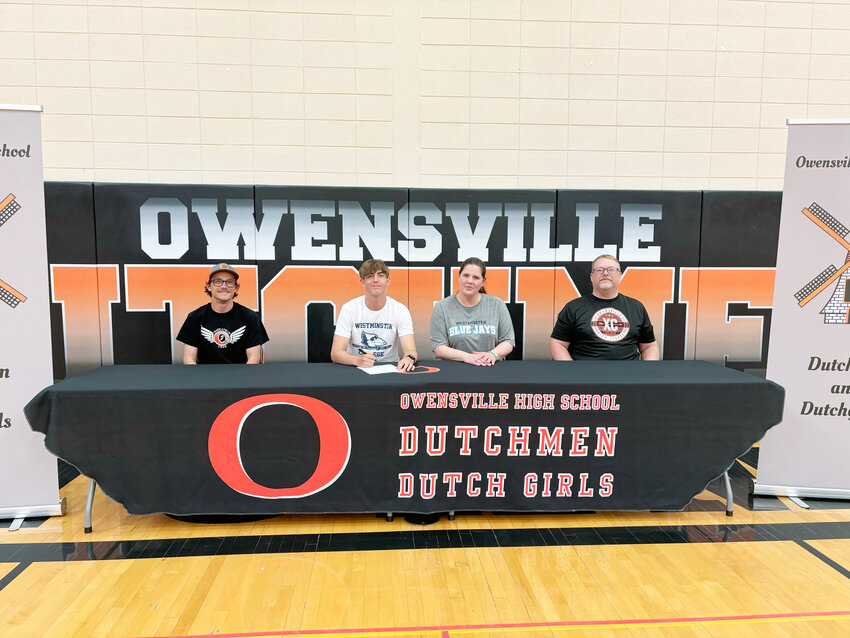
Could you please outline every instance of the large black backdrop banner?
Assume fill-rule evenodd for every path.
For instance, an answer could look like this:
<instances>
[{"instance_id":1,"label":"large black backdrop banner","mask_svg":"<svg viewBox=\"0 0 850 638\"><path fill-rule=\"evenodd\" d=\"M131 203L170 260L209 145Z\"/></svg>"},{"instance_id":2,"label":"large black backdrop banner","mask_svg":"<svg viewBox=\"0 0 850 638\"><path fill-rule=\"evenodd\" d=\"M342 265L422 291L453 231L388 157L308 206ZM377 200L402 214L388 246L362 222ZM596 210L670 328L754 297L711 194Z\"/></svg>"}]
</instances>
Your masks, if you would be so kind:
<instances>
[{"instance_id":1,"label":"large black backdrop banner","mask_svg":"<svg viewBox=\"0 0 850 638\"><path fill-rule=\"evenodd\" d=\"M265 349L266 362L327 362L336 314L344 302L363 293L355 269L368 257L382 258L392 268L389 294L411 308L419 354L429 354L428 326L433 303L455 290L458 263L472 255L488 262L487 290L507 302L518 339L511 359L548 359L548 338L556 315L566 302L589 290L589 261L602 252L615 254L623 263L622 293L641 299L650 313L665 359L706 359L763 375L773 284L780 194L751 192L540 190L465 190L385 188L68 183L46 183L47 232L53 306L51 310L55 377L60 378L112 363L159 364L181 361L181 346L174 338L188 312L208 301L202 289L211 263L228 261L240 271L239 302L260 312L271 338Z\"/></svg>"}]
</instances>

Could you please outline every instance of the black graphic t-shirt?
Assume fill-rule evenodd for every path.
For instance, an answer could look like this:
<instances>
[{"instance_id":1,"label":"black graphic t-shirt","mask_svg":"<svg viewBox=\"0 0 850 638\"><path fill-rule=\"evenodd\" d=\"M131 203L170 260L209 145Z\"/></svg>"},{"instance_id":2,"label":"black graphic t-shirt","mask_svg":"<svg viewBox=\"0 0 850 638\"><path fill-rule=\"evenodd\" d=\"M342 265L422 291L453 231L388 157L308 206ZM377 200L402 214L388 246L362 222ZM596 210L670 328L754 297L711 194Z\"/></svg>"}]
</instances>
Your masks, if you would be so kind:
<instances>
[{"instance_id":1,"label":"black graphic t-shirt","mask_svg":"<svg viewBox=\"0 0 850 638\"><path fill-rule=\"evenodd\" d=\"M198 364L247 363L247 349L267 342L269 338L256 312L235 302L228 313L217 313L207 304L190 313L187 317L177 336L177 340L198 349Z\"/></svg>"},{"instance_id":2,"label":"black graphic t-shirt","mask_svg":"<svg viewBox=\"0 0 850 638\"><path fill-rule=\"evenodd\" d=\"M598 359L621 360L640 358L638 343L650 343L655 341L654 330L644 306L640 301L621 294L612 299L601 299L589 293L566 304L559 314L551 335L551 338L570 343L568 350L573 359Z\"/></svg>"}]
</instances>

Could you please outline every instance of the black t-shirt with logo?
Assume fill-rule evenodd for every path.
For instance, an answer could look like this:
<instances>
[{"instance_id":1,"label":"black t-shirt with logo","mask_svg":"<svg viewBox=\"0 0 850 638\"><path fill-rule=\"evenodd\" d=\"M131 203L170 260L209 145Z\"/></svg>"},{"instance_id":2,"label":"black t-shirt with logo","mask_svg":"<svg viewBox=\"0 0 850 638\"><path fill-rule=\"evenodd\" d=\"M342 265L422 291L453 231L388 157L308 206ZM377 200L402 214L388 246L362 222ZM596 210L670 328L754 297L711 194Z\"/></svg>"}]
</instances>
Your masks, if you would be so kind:
<instances>
[{"instance_id":1,"label":"black t-shirt with logo","mask_svg":"<svg viewBox=\"0 0 850 638\"><path fill-rule=\"evenodd\" d=\"M569 343L568 350L573 359L598 359L621 360L640 358L638 343L650 343L655 341L654 331L645 308L641 302L621 294L612 299L600 299L592 294L588 294L567 303L559 314L551 335L552 338Z\"/></svg>"},{"instance_id":2,"label":"black t-shirt with logo","mask_svg":"<svg viewBox=\"0 0 850 638\"><path fill-rule=\"evenodd\" d=\"M269 338L256 312L234 302L233 307L227 313L216 313L208 303L188 315L177 336L177 340L198 349L197 363L205 364L247 363L247 349L267 342Z\"/></svg>"}]
</instances>

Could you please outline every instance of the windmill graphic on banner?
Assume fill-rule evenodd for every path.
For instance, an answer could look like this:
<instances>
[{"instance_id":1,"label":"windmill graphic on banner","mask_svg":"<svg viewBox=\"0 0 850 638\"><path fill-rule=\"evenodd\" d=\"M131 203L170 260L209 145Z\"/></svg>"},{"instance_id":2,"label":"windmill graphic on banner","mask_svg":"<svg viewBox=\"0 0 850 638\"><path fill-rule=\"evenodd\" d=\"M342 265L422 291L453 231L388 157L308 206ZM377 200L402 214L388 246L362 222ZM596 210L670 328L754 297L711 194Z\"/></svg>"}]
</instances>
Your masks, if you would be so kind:
<instances>
[{"instance_id":1,"label":"windmill graphic on banner","mask_svg":"<svg viewBox=\"0 0 850 638\"><path fill-rule=\"evenodd\" d=\"M9 195L4 198L0 204L0 227L13 216L21 207L14 195L10 193Z\"/></svg>"},{"instance_id":2,"label":"windmill graphic on banner","mask_svg":"<svg viewBox=\"0 0 850 638\"><path fill-rule=\"evenodd\" d=\"M835 282L836 285L829 300L820 313L824 316L824 324L850 324L850 288L847 284L850 273L850 243L847 239L850 234L850 230L814 201L809 207L803 208L802 213L812 221L822 230L836 241L848 252L843 265L837 269L832 263L794 295L800 307L803 307Z\"/></svg>"},{"instance_id":3,"label":"windmill graphic on banner","mask_svg":"<svg viewBox=\"0 0 850 638\"><path fill-rule=\"evenodd\" d=\"M26 301L26 296L16 290L10 285L0 279L0 300L12 308L14 308L20 303ZM0 227L2 227L21 207L14 194L10 193L0 203Z\"/></svg>"}]
</instances>

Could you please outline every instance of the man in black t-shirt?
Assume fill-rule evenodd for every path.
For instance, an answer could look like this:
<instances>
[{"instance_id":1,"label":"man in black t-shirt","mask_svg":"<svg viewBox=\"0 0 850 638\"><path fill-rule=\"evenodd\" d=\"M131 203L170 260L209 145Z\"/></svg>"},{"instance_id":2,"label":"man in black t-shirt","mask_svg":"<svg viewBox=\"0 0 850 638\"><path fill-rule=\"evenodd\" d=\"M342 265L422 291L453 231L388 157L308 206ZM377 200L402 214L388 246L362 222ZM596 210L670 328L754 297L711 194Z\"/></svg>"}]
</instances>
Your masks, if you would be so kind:
<instances>
[{"instance_id":1,"label":"man in black t-shirt","mask_svg":"<svg viewBox=\"0 0 850 638\"><path fill-rule=\"evenodd\" d=\"M262 363L262 345L270 339L256 312L235 302L239 287L237 271L224 262L212 267L204 289L211 301L188 315L177 336L177 340L184 343L183 364L195 364Z\"/></svg>"},{"instance_id":2,"label":"man in black t-shirt","mask_svg":"<svg viewBox=\"0 0 850 638\"><path fill-rule=\"evenodd\" d=\"M551 335L549 347L551 357L555 360L594 359L623 360L628 359L659 360L660 352L648 314L640 301L618 293L622 272L618 261L613 255L601 255L592 262L590 277L593 291L566 304L559 314Z\"/></svg>"}]
</instances>

